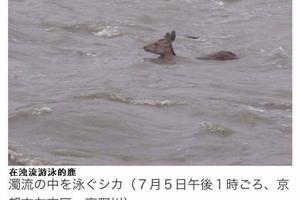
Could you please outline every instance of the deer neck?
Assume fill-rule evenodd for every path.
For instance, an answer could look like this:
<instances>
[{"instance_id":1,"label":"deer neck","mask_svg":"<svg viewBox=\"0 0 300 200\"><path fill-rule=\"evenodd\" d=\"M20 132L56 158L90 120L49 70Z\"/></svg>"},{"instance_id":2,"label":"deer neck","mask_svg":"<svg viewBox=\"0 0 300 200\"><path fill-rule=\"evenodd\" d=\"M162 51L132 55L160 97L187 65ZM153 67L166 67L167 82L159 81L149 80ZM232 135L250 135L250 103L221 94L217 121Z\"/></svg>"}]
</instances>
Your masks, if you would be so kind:
<instances>
[{"instance_id":1,"label":"deer neck","mask_svg":"<svg viewBox=\"0 0 300 200\"><path fill-rule=\"evenodd\" d=\"M175 56L176 56L176 55L172 46L172 44L170 47L166 49L166 51L162 54L161 54L159 58L162 59L169 59Z\"/></svg>"}]
</instances>

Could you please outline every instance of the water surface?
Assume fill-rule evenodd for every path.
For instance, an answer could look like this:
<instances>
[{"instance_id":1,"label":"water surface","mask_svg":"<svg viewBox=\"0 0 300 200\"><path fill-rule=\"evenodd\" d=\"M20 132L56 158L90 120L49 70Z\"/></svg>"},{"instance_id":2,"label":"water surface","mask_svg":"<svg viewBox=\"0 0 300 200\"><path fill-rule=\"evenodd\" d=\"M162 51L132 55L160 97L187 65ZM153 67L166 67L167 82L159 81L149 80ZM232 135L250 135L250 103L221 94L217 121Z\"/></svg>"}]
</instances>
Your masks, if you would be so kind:
<instances>
[{"instance_id":1,"label":"water surface","mask_svg":"<svg viewBox=\"0 0 300 200\"><path fill-rule=\"evenodd\" d=\"M28 0L9 0L9 156L11 164L36 165L214 165L290 165L292 160L292 88L291 1L269 0L155 0L151 1L133 0L91 0L87 1L47 0L42 1ZM142 46L161 38L166 32L176 30L177 34L174 49L179 57L174 64L157 64L148 60L156 56L143 51ZM217 50L229 50L235 52L241 59L232 61L201 61L194 58ZM185 37L194 35L195 39Z\"/></svg>"}]
</instances>

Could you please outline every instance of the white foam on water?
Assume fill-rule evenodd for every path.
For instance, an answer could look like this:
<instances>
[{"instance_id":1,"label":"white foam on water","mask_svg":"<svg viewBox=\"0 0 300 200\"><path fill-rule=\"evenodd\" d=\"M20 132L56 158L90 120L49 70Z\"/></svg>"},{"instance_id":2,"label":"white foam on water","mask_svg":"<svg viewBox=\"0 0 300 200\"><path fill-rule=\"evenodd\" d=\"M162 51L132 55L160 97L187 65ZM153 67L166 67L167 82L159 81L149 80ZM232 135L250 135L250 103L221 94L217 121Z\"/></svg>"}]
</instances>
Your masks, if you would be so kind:
<instances>
[{"instance_id":1,"label":"white foam on water","mask_svg":"<svg viewBox=\"0 0 300 200\"><path fill-rule=\"evenodd\" d=\"M216 124L211 122L205 121L201 122L200 123L200 130L198 131L201 131L201 129L204 129L209 131L209 133L219 136L228 136L232 134L232 130L229 129Z\"/></svg>"},{"instance_id":2,"label":"white foam on water","mask_svg":"<svg viewBox=\"0 0 300 200\"><path fill-rule=\"evenodd\" d=\"M40 106L42 107L37 107L32 109L31 112L32 115L37 116L42 115L47 113L51 113L52 111L53 110L49 107L45 106Z\"/></svg>"},{"instance_id":3,"label":"white foam on water","mask_svg":"<svg viewBox=\"0 0 300 200\"><path fill-rule=\"evenodd\" d=\"M135 99L114 94L110 94L109 96L110 100L113 100L130 104L135 105L142 105L159 106L165 106L178 105L182 105L187 103L184 101L180 101L165 99L161 100L147 99Z\"/></svg>"},{"instance_id":4,"label":"white foam on water","mask_svg":"<svg viewBox=\"0 0 300 200\"><path fill-rule=\"evenodd\" d=\"M107 38L110 38L120 36L122 33L117 26L106 26L104 29L99 31L95 33L95 37L96 36Z\"/></svg>"},{"instance_id":5,"label":"white foam on water","mask_svg":"<svg viewBox=\"0 0 300 200\"><path fill-rule=\"evenodd\" d=\"M23 154L11 149L8 150L9 165L25 165L30 166L37 165L41 165L45 164L40 160L36 158L30 158L26 156Z\"/></svg>"},{"instance_id":6,"label":"white foam on water","mask_svg":"<svg viewBox=\"0 0 300 200\"><path fill-rule=\"evenodd\" d=\"M17 153L10 154L19 161L28 158L29 160L42 159L55 164L61 162L79 165L133 164L142 165L152 164L209 165L237 163L241 165L291 164L291 140L291 52L291 2L266 0L262 1L220 0L199 1L195 0L164 0L145 2L135 0L116 3L112 1L65 1L64 6L72 8L66 12L60 12L60 8L49 1L40 1L38 10L23 1L10 1L10 33L9 126L10 142L16 142ZM149 42L155 41L174 29L178 36L174 43L174 50L178 55L174 63L157 62L157 55L148 54L141 48ZM241 59L227 62L200 61L193 58L213 52L225 49L237 53ZM243 152L236 151L236 145L249 144L249 158L245 159ZM191 35L198 39L186 39L183 35ZM100 156L81 152L95 152L95 148ZM181 149L174 158L174 149ZM64 148L57 154L52 150ZM163 145L165 140L171 145L167 146ZM264 101L272 103L258 104Z\"/></svg>"},{"instance_id":7,"label":"white foam on water","mask_svg":"<svg viewBox=\"0 0 300 200\"><path fill-rule=\"evenodd\" d=\"M265 110L258 108L250 106L247 106L246 108L251 111L260 112L261 113L265 112Z\"/></svg>"},{"instance_id":8,"label":"white foam on water","mask_svg":"<svg viewBox=\"0 0 300 200\"><path fill-rule=\"evenodd\" d=\"M224 4L224 2L215 0L213 0L213 2L221 6L225 5Z\"/></svg>"},{"instance_id":9,"label":"white foam on water","mask_svg":"<svg viewBox=\"0 0 300 200\"><path fill-rule=\"evenodd\" d=\"M162 106L166 106L170 105L179 104L182 102L178 102L170 100L153 100L142 99L138 100L132 100L128 102L135 105L145 105Z\"/></svg>"},{"instance_id":10,"label":"white foam on water","mask_svg":"<svg viewBox=\"0 0 300 200\"><path fill-rule=\"evenodd\" d=\"M269 54L269 56L279 57L283 57L285 58L289 56L285 48L281 46L280 47L273 49Z\"/></svg>"}]
</instances>

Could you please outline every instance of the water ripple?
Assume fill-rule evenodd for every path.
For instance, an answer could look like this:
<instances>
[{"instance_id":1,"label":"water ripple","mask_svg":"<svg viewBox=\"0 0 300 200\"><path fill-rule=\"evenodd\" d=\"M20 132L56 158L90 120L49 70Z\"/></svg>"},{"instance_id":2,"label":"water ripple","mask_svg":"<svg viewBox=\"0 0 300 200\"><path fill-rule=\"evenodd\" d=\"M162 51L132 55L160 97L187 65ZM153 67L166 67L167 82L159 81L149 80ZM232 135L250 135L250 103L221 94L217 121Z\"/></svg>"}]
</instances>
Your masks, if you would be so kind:
<instances>
[{"instance_id":1,"label":"water ripple","mask_svg":"<svg viewBox=\"0 0 300 200\"><path fill-rule=\"evenodd\" d=\"M76 97L74 98L93 99L102 99L114 101L128 104L135 105L140 105L159 106L165 106L180 105L184 105L188 103L185 101L179 100L161 99L162 100L154 99L137 99L120 95L119 94L109 93L95 93L93 94L84 94Z\"/></svg>"},{"instance_id":2,"label":"water ripple","mask_svg":"<svg viewBox=\"0 0 300 200\"><path fill-rule=\"evenodd\" d=\"M52 108L48 107L49 106L45 106L41 105L43 106L36 106L24 109L17 110L16 112L9 114L9 120L12 120L17 119L21 117L36 116L40 116L45 115L53 112Z\"/></svg>"}]
</instances>

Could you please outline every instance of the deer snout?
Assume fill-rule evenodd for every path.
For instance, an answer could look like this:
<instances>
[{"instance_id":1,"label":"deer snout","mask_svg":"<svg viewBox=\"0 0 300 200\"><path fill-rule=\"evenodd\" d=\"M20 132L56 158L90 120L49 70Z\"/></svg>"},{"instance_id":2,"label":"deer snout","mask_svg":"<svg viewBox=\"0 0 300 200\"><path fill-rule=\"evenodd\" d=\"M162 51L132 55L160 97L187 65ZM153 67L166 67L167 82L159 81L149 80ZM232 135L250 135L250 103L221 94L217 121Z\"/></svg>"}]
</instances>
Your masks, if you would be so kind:
<instances>
[{"instance_id":1,"label":"deer snout","mask_svg":"<svg viewBox=\"0 0 300 200\"><path fill-rule=\"evenodd\" d=\"M148 48L148 45L147 45L142 48L146 51L150 50Z\"/></svg>"}]
</instances>

